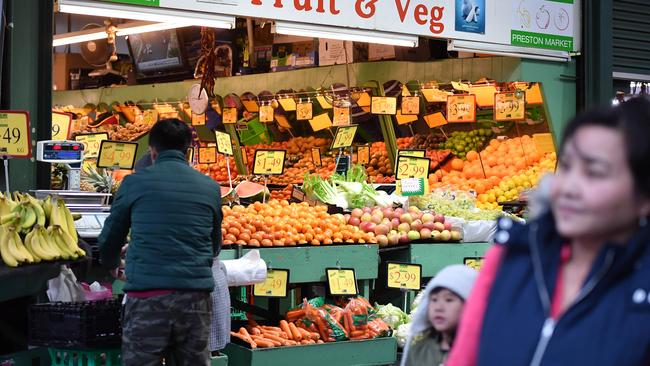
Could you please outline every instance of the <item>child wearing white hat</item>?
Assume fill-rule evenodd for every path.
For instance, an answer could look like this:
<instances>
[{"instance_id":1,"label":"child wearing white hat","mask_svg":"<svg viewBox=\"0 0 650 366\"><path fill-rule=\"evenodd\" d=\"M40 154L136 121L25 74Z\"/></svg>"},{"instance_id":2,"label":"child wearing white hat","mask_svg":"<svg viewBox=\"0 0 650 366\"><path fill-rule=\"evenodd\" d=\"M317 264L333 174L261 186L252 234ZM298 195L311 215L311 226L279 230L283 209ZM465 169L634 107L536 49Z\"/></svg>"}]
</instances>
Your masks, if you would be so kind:
<instances>
[{"instance_id":1,"label":"child wearing white hat","mask_svg":"<svg viewBox=\"0 0 650 366\"><path fill-rule=\"evenodd\" d=\"M452 265L442 269L426 286L423 298L414 315L409 335L404 349L401 366L429 365L434 366L443 365L452 346L464 304L471 291L478 272L466 265Z\"/></svg>"}]
</instances>

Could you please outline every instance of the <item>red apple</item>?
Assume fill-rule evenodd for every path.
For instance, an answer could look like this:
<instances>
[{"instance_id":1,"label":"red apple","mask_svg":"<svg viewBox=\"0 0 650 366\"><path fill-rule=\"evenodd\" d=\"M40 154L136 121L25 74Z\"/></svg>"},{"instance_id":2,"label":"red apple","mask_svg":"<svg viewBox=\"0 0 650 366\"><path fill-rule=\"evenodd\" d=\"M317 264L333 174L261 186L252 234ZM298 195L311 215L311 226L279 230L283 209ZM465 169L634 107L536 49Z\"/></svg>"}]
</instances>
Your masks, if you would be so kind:
<instances>
[{"instance_id":1,"label":"red apple","mask_svg":"<svg viewBox=\"0 0 650 366\"><path fill-rule=\"evenodd\" d=\"M433 227L433 231L434 230L442 232L444 230L445 230L444 224L440 222L435 222Z\"/></svg>"},{"instance_id":2,"label":"red apple","mask_svg":"<svg viewBox=\"0 0 650 366\"><path fill-rule=\"evenodd\" d=\"M400 220L403 224L404 223L410 224L413 220L413 218L411 214L407 213L400 215Z\"/></svg>"},{"instance_id":3,"label":"red apple","mask_svg":"<svg viewBox=\"0 0 650 366\"><path fill-rule=\"evenodd\" d=\"M392 207L386 207L382 209L382 214L383 212L384 217L391 219L393 218L393 213L394 211Z\"/></svg>"},{"instance_id":4,"label":"red apple","mask_svg":"<svg viewBox=\"0 0 650 366\"><path fill-rule=\"evenodd\" d=\"M376 225L374 229L374 233L377 235L387 235L390 231L390 227L384 224L379 224L381 225Z\"/></svg>"},{"instance_id":5,"label":"red apple","mask_svg":"<svg viewBox=\"0 0 650 366\"><path fill-rule=\"evenodd\" d=\"M384 247L388 246L389 242L389 241L386 235L377 235L376 238L377 242L379 245L379 247Z\"/></svg>"},{"instance_id":6,"label":"red apple","mask_svg":"<svg viewBox=\"0 0 650 366\"><path fill-rule=\"evenodd\" d=\"M389 245L397 245L399 242L400 235L396 232L390 232L387 237L388 239Z\"/></svg>"},{"instance_id":7,"label":"red apple","mask_svg":"<svg viewBox=\"0 0 650 366\"><path fill-rule=\"evenodd\" d=\"M452 229L452 224L449 222L445 222L444 224L445 230L451 231Z\"/></svg>"},{"instance_id":8,"label":"red apple","mask_svg":"<svg viewBox=\"0 0 650 366\"><path fill-rule=\"evenodd\" d=\"M421 218L422 222L425 223L430 222L434 222L435 217L434 216L433 214L429 213L424 213Z\"/></svg>"},{"instance_id":9,"label":"red apple","mask_svg":"<svg viewBox=\"0 0 650 366\"><path fill-rule=\"evenodd\" d=\"M430 229L426 228L422 228L420 231L421 240L422 239L430 239L432 236L432 232Z\"/></svg>"},{"instance_id":10,"label":"red apple","mask_svg":"<svg viewBox=\"0 0 650 366\"><path fill-rule=\"evenodd\" d=\"M357 208L356 208L351 211L351 217L354 217L361 218L362 214L363 216L363 211L361 209Z\"/></svg>"},{"instance_id":11,"label":"red apple","mask_svg":"<svg viewBox=\"0 0 650 366\"><path fill-rule=\"evenodd\" d=\"M423 228L426 228L432 231L433 229L434 231L435 223L434 221L425 221L423 224Z\"/></svg>"},{"instance_id":12,"label":"red apple","mask_svg":"<svg viewBox=\"0 0 650 366\"><path fill-rule=\"evenodd\" d=\"M404 209L400 207L399 207L394 210L394 217L400 217L403 213L404 215Z\"/></svg>"},{"instance_id":13,"label":"red apple","mask_svg":"<svg viewBox=\"0 0 650 366\"><path fill-rule=\"evenodd\" d=\"M421 236L419 231L418 231L413 230L409 231L407 235L409 240L412 241L419 240Z\"/></svg>"},{"instance_id":14,"label":"red apple","mask_svg":"<svg viewBox=\"0 0 650 366\"><path fill-rule=\"evenodd\" d=\"M443 223L445 222L445 218L444 215L438 214L434 216L434 221L436 222Z\"/></svg>"},{"instance_id":15,"label":"red apple","mask_svg":"<svg viewBox=\"0 0 650 366\"><path fill-rule=\"evenodd\" d=\"M436 230L435 230L433 231L432 232L432 239L437 242L441 241L441 232Z\"/></svg>"},{"instance_id":16,"label":"red apple","mask_svg":"<svg viewBox=\"0 0 650 366\"><path fill-rule=\"evenodd\" d=\"M365 214L366 213L370 214L372 211L373 210L369 207L363 207L362 210Z\"/></svg>"},{"instance_id":17,"label":"red apple","mask_svg":"<svg viewBox=\"0 0 650 366\"><path fill-rule=\"evenodd\" d=\"M359 226L361 222L359 217L351 216L348 222L348 224L355 226Z\"/></svg>"},{"instance_id":18,"label":"red apple","mask_svg":"<svg viewBox=\"0 0 650 366\"><path fill-rule=\"evenodd\" d=\"M373 223L378 224L382 222L383 218L384 218L382 213L380 212L377 214L372 214L371 220Z\"/></svg>"},{"instance_id":19,"label":"red apple","mask_svg":"<svg viewBox=\"0 0 650 366\"><path fill-rule=\"evenodd\" d=\"M411 226L412 229L416 231L420 231L423 227L423 224L421 220L417 219L412 222L410 226Z\"/></svg>"},{"instance_id":20,"label":"red apple","mask_svg":"<svg viewBox=\"0 0 650 366\"><path fill-rule=\"evenodd\" d=\"M391 221L391 228L396 230L401 223L399 219L397 218L393 218Z\"/></svg>"},{"instance_id":21,"label":"red apple","mask_svg":"<svg viewBox=\"0 0 650 366\"><path fill-rule=\"evenodd\" d=\"M405 244L409 243L409 238L407 234L407 233L404 232L400 234L399 239L399 243L401 244Z\"/></svg>"},{"instance_id":22,"label":"red apple","mask_svg":"<svg viewBox=\"0 0 650 366\"><path fill-rule=\"evenodd\" d=\"M364 213L361 217L361 221L364 222L368 222L372 220L372 217L370 213Z\"/></svg>"},{"instance_id":23,"label":"red apple","mask_svg":"<svg viewBox=\"0 0 650 366\"><path fill-rule=\"evenodd\" d=\"M400 223L398 227L398 231L402 233L406 233L412 229L408 223Z\"/></svg>"}]
</instances>

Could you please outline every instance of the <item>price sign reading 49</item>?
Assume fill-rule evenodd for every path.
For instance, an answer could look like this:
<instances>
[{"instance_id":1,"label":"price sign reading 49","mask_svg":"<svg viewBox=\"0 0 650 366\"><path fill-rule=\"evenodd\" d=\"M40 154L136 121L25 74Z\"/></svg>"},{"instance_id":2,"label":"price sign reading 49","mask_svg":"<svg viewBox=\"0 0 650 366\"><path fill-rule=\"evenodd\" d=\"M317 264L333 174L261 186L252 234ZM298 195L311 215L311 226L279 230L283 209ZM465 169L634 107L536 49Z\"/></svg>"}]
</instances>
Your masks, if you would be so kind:
<instances>
[{"instance_id":1,"label":"price sign reading 49","mask_svg":"<svg viewBox=\"0 0 650 366\"><path fill-rule=\"evenodd\" d=\"M336 268L326 268L326 274L330 292L331 295L336 296L356 295L358 292L356 280L355 270L350 268L344 268L340 269Z\"/></svg>"},{"instance_id":2,"label":"price sign reading 49","mask_svg":"<svg viewBox=\"0 0 650 366\"><path fill-rule=\"evenodd\" d=\"M29 118L28 112L24 111L0 111L0 156L20 157L27 158L31 157L31 144Z\"/></svg>"},{"instance_id":3,"label":"price sign reading 49","mask_svg":"<svg viewBox=\"0 0 650 366\"><path fill-rule=\"evenodd\" d=\"M134 169L133 168L135 161L138 144L136 143L112 141L105 140L101 142L97 163L97 167L104 168Z\"/></svg>"},{"instance_id":4,"label":"price sign reading 49","mask_svg":"<svg viewBox=\"0 0 650 366\"><path fill-rule=\"evenodd\" d=\"M421 265L415 264L410 264L387 262L387 287L392 288L415 290L420 290L421 286Z\"/></svg>"},{"instance_id":5,"label":"price sign reading 49","mask_svg":"<svg viewBox=\"0 0 650 366\"><path fill-rule=\"evenodd\" d=\"M282 175L284 168L284 164L286 156L286 150L277 150L259 149L255 151L253 171L253 175Z\"/></svg>"},{"instance_id":6,"label":"price sign reading 49","mask_svg":"<svg viewBox=\"0 0 650 366\"><path fill-rule=\"evenodd\" d=\"M262 283L255 284L253 290L255 296L264 297L286 297L288 293L289 274L289 270L285 269L269 269L267 272L267 279Z\"/></svg>"},{"instance_id":7,"label":"price sign reading 49","mask_svg":"<svg viewBox=\"0 0 650 366\"><path fill-rule=\"evenodd\" d=\"M71 127L72 121L72 114L67 113L52 112L52 131L51 136L52 140L67 140L69 136L69 132Z\"/></svg>"},{"instance_id":8,"label":"price sign reading 49","mask_svg":"<svg viewBox=\"0 0 650 366\"><path fill-rule=\"evenodd\" d=\"M419 178L428 179L429 174L430 160L429 158L424 158L401 155L398 158L396 175L396 179Z\"/></svg>"}]
</instances>

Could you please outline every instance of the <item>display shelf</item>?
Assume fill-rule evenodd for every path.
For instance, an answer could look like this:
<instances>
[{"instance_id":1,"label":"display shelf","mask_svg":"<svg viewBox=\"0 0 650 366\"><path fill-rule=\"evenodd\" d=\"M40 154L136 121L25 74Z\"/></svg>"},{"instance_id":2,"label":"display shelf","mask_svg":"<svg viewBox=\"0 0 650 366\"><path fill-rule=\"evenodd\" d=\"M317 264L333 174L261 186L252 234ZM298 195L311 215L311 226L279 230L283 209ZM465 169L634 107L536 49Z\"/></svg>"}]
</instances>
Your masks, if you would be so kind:
<instances>
[{"instance_id":1,"label":"display shelf","mask_svg":"<svg viewBox=\"0 0 650 366\"><path fill-rule=\"evenodd\" d=\"M225 355L220 355L215 357L211 357L211 361L210 365L213 366L228 366L228 356L224 354Z\"/></svg>"},{"instance_id":2,"label":"display shelf","mask_svg":"<svg viewBox=\"0 0 650 366\"><path fill-rule=\"evenodd\" d=\"M22 297L34 295L46 289L48 280L58 276L60 272L60 268L63 262L55 262L51 263L44 263L34 264L13 268L6 267L4 264L0 264L0 302Z\"/></svg>"},{"instance_id":3,"label":"display shelf","mask_svg":"<svg viewBox=\"0 0 650 366\"><path fill-rule=\"evenodd\" d=\"M353 341L339 342L311 345L252 350L233 343L229 344L223 352L228 355L228 366L269 366L304 363L308 359L311 366L351 365L389 365L395 363L397 351L397 343L395 338L390 337L364 341Z\"/></svg>"}]
</instances>

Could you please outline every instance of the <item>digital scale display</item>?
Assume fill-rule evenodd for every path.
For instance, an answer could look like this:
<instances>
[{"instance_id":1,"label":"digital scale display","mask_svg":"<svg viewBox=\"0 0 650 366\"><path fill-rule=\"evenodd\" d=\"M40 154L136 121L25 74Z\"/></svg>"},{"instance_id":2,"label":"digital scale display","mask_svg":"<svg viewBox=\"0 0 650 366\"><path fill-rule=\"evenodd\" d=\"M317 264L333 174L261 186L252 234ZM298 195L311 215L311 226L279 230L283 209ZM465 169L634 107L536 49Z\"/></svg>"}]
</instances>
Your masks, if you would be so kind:
<instances>
[{"instance_id":1,"label":"digital scale display","mask_svg":"<svg viewBox=\"0 0 650 366\"><path fill-rule=\"evenodd\" d=\"M74 163L83 161L83 145L77 142L59 141L39 141L37 148L37 159L38 161L54 163Z\"/></svg>"}]
</instances>

